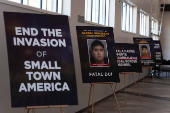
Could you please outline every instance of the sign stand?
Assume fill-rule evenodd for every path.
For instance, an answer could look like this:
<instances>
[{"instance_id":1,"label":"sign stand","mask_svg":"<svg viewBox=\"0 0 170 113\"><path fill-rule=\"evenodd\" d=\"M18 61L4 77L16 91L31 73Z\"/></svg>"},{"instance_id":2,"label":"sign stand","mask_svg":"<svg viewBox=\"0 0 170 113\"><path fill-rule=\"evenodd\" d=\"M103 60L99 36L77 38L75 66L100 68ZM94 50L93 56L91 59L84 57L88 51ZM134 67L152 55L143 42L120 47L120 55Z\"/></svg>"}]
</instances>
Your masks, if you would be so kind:
<instances>
[{"instance_id":1,"label":"sign stand","mask_svg":"<svg viewBox=\"0 0 170 113\"><path fill-rule=\"evenodd\" d=\"M140 99L142 104L142 100L140 95L140 92L139 92L138 85L136 83L134 76L133 74L137 72L121 72L120 74L124 74L124 91L125 91L125 103L126 103L126 79L125 79L125 76L126 74L132 74L139 96ZM115 86L115 89L116 89L116 86ZM117 85L117 84L116 85Z\"/></svg>"},{"instance_id":2,"label":"sign stand","mask_svg":"<svg viewBox=\"0 0 170 113\"><path fill-rule=\"evenodd\" d=\"M142 66L142 69L146 68L150 68L150 69L151 75L152 73L151 67L152 69L152 67L155 68L152 66ZM143 90L145 85L144 84L145 84L144 79L144 74L143 76ZM156 85L154 80L154 76L152 75L152 76L155 88L156 88ZM139 74L138 81L140 77L140 72Z\"/></svg>"},{"instance_id":3,"label":"sign stand","mask_svg":"<svg viewBox=\"0 0 170 113\"><path fill-rule=\"evenodd\" d=\"M94 99L94 97L95 85L100 84L110 84L111 87L113 92L113 98L114 96L119 110L119 113L121 113L117 99L115 93L115 89L114 91L113 86L114 82L100 82L98 83L90 83L91 85L90 89L89 98L87 110L87 113L89 112L89 106L90 102L91 92L93 90L93 94L92 103L92 113L93 113ZM93 88L93 89L92 89L92 88Z\"/></svg>"},{"instance_id":4,"label":"sign stand","mask_svg":"<svg viewBox=\"0 0 170 113\"><path fill-rule=\"evenodd\" d=\"M61 112L62 113L64 113L63 107L68 107L68 105L58 105L54 106L28 106L26 107L27 111L27 113L29 113L29 112L32 108L32 113L35 113L35 109L39 109L48 108L60 108Z\"/></svg>"}]
</instances>

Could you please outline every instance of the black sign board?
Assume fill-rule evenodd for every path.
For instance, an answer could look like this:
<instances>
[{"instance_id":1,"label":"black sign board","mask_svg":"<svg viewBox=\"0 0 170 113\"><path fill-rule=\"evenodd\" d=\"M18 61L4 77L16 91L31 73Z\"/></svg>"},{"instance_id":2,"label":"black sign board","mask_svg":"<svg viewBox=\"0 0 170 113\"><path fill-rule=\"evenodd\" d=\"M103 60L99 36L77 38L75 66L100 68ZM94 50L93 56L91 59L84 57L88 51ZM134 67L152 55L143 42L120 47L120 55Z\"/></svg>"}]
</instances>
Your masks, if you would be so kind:
<instances>
[{"instance_id":1,"label":"black sign board","mask_svg":"<svg viewBox=\"0 0 170 113\"><path fill-rule=\"evenodd\" d=\"M78 105L77 95L77 91L74 64L72 46L69 25L67 16L52 15L38 14L18 13L4 12L4 16L5 24L8 56L10 79L12 107L40 106L49 105Z\"/></svg>"},{"instance_id":2,"label":"black sign board","mask_svg":"<svg viewBox=\"0 0 170 113\"><path fill-rule=\"evenodd\" d=\"M77 34L79 49L80 58L81 66L82 73L83 83L104 82L119 82L119 73L117 64L117 60L115 46L114 36L113 32L113 28L109 27L101 27L83 26L77 26Z\"/></svg>"},{"instance_id":3,"label":"black sign board","mask_svg":"<svg viewBox=\"0 0 170 113\"><path fill-rule=\"evenodd\" d=\"M163 59L162 51L161 46L161 45L160 41L156 40L158 41L153 41L154 45L155 59L156 63L162 63Z\"/></svg>"},{"instance_id":4,"label":"black sign board","mask_svg":"<svg viewBox=\"0 0 170 113\"><path fill-rule=\"evenodd\" d=\"M140 60L140 53L138 48L140 47L136 44L120 43L116 43L116 49L117 61L119 69L119 72L142 72L142 68Z\"/></svg>"},{"instance_id":5,"label":"black sign board","mask_svg":"<svg viewBox=\"0 0 170 113\"><path fill-rule=\"evenodd\" d=\"M155 59L154 48L154 44L152 38L135 38L137 37L133 38L134 44L138 44L139 45L140 59L142 66L155 66Z\"/></svg>"}]
</instances>

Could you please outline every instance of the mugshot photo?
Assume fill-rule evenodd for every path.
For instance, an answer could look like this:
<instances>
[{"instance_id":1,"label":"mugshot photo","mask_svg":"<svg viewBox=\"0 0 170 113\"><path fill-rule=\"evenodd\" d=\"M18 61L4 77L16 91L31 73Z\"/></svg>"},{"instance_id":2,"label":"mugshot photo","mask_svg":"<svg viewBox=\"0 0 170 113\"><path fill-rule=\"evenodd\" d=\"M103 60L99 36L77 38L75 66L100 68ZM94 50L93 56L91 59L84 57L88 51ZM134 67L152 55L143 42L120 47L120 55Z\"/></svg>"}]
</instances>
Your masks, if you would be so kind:
<instances>
[{"instance_id":1,"label":"mugshot photo","mask_svg":"<svg viewBox=\"0 0 170 113\"><path fill-rule=\"evenodd\" d=\"M140 56L141 59L151 59L151 55L150 48L149 44L139 44Z\"/></svg>"},{"instance_id":2,"label":"mugshot photo","mask_svg":"<svg viewBox=\"0 0 170 113\"><path fill-rule=\"evenodd\" d=\"M108 53L107 47L107 43L106 40L101 40L91 39L87 39L87 43L89 56L89 62L91 65L89 66L109 66L107 65L105 64L109 64Z\"/></svg>"}]
</instances>

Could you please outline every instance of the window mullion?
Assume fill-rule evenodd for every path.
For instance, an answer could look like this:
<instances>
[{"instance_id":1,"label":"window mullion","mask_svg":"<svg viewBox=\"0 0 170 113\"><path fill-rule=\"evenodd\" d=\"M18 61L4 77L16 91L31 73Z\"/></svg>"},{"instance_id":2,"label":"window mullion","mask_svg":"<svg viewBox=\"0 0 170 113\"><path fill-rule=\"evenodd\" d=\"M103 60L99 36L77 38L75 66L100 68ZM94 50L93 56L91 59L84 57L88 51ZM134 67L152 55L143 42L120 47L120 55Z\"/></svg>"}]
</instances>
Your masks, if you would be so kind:
<instances>
[{"instance_id":1,"label":"window mullion","mask_svg":"<svg viewBox=\"0 0 170 113\"><path fill-rule=\"evenodd\" d=\"M47 0L46 1L46 11L47 9Z\"/></svg>"},{"instance_id":2,"label":"window mullion","mask_svg":"<svg viewBox=\"0 0 170 113\"><path fill-rule=\"evenodd\" d=\"M110 11L110 0L107 2L109 2L109 6L108 13L108 25L109 27L109 23Z\"/></svg>"},{"instance_id":3,"label":"window mullion","mask_svg":"<svg viewBox=\"0 0 170 113\"><path fill-rule=\"evenodd\" d=\"M93 9L93 0L91 0L91 20L89 21L92 21L92 19L93 13L92 15Z\"/></svg>"},{"instance_id":4,"label":"window mullion","mask_svg":"<svg viewBox=\"0 0 170 113\"><path fill-rule=\"evenodd\" d=\"M144 13L143 15L143 36L144 34Z\"/></svg>"},{"instance_id":5,"label":"window mullion","mask_svg":"<svg viewBox=\"0 0 170 113\"><path fill-rule=\"evenodd\" d=\"M144 23L145 35L146 37L146 15L144 15L145 19L144 17Z\"/></svg>"},{"instance_id":6,"label":"window mullion","mask_svg":"<svg viewBox=\"0 0 170 113\"><path fill-rule=\"evenodd\" d=\"M144 14L144 34L146 37L146 20L145 22L146 16Z\"/></svg>"},{"instance_id":7,"label":"window mullion","mask_svg":"<svg viewBox=\"0 0 170 113\"><path fill-rule=\"evenodd\" d=\"M58 14L58 0L56 0L56 11Z\"/></svg>"},{"instance_id":8,"label":"window mullion","mask_svg":"<svg viewBox=\"0 0 170 113\"><path fill-rule=\"evenodd\" d=\"M145 14L145 36L147 36L147 25L146 27L147 23L146 18L147 18Z\"/></svg>"},{"instance_id":9,"label":"window mullion","mask_svg":"<svg viewBox=\"0 0 170 113\"><path fill-rule=\"evenodd\" d=\"M62 0L61 9L61 14L63 14L63 2Z\"/></svg>"},{"instance_id":10,"label":"window mullion","mask_svg":"<svg viewBox=\"0 0 170 113\"><path fill-rule=\"evenodd\" d=\"M132 20L131 23L132 21L131 26L131 31L132 29L131 33L133 30L133 6L132 9L132 13L131 11L132 15Z\"/></svg>"},{"instance_id":11,"label":"window mullion","mask_svg":"<svg viewBox=\"0 0 170 113\"><path fill-rule=\"evenodd\" d=\"M21 0L21 4L23 4L23 0Z\"/></svg>"},{"instance_id":12,"label":"window mullion","mask_svg":"<svg viewBox=\"0 0 170 113\"><path fill-rule=\"evenodd\" d=\"M143 34L143 17L142 16L143 16L141 12L141 34L142 36Z\"/></svg>"},{"instance_id":13,"label":"window mullion","mask_svg":"<svg viewBox=\"0 0 170 113\"><path fill-rule=\"evenodd\" d=\"M143 14L142 12L142 35L144 35L143 29L144 31L143 26L143 17L144 19Z\"/></svg>"},{"instance_id":14,"label":"window mullion","mask_svg":"<svg viewBox=\"0 0 170 113\"><path fill-rule=\"evenodd\" d=\"M123 12L124 14L123 9L123 1L122 4L122 12L121 16L122 18L122 22L121 22L122 24L121 27L123 31L123 18L124 20L123 16Z\"/></svg>"},{"instance_id":15,"label":"window mullion","mask_svg":"<svg viewBox=\"0 0 170 113\"><path fill-rule=\"evenodd\" d=\"M144 22L145 18L144 13L143 15L143 35L145 35L145 20Z\"/></svg>"},{"instance_id":16,"label":"window mullion","mask_svg":"<svg viewBox=\"0 0 170 113\"><path fill-rule=\"evenodd\" d=\"M105 12L104 10L105 14L104 23L105 26L106 24L106 0L105 1Z\"/></svg>"},{"instance_id":17,"label":"window mullion","mask_svg":"<svg viewBox=\"0 0 170 113\"><path fill-rule=\"evenodd\" d=\"M130 5L129 7L129 32L130 30Z\"/></svg>"},{"instance_id":18,"label":"window mullion","mask_svg":"<svg viewBox=\"0 0 170 113\"><path fill-rule=\"evenodd\" d=\"M100 0L98 2L98 25L100 22Z\"/></svg>"},{"instance_id":19,"label":"window mullion","mask_svg":"<svg viewBox=\"0 0 170 113\"><path fill-rule=\"evenodd\" d=\"M141 12L140 14L140 35L141 33Z\"/></svg>"},{"instance_id":20,"label":"window mullion","mask_svg":"<svg viewBox=\"0 0 170 113\"><path fill-rule=\"evenodd\" d=\"M125 18L126 16L125 21L126 19L125 24L125 31L128 31L126 30L127 18L127 4L125 5L126 9L126 14Z\"/></svg>"},{"instance_id":21,"label":"window mullion","mask_svg":"<svg viewBox=\"0 0 170 113\"><path fill-rule=\"evenodd\" d=\"M144 34L144 13L143 15L143 36Z\"/></svg>"},{"instance_id":22,"label":"window mullion","mask_svg":"<svg viewBox=\"0 0 170 113\"><path fill-rule=\"evenodd\" d=\"M143 18L144 16L143 21L143 30L145 36L145 15L143 13Z\"/></svg>"},{"instance_id":23,"label":"window mullion","mask_svg":"<svg viewBox=\"0 0 170 113\"><path fill-rule=\"evenodd\" d=\"M42 0L40 0L40 9L42 9Z\"/></svg>"}]
</instances>

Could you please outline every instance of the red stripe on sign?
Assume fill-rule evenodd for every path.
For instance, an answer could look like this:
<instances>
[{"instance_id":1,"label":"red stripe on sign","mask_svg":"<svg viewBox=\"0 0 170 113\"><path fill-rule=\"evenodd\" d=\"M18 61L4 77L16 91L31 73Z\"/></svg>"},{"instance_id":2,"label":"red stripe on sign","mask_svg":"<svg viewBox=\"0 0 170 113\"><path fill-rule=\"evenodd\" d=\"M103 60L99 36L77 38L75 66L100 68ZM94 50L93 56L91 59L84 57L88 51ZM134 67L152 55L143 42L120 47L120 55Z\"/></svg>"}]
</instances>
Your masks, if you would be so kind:
<instances>
[{"instance_id":1,"label":"red stripe on sign","mask_svg":"<svg viewBox=\"0 0 170 113\"><path fill-rule=\"evenodd\" d=\"M88 64L91 66L110 66L110 64Z\"/></svg>"},{"instance_id":2,"label":"red stripe on sign","mask_svg":"<svg viewBox=\"0 0 170 113\"><path fill-rule=\"evenodd\" d=\"M116 59L119 60L139 60L137 59Z\"/></svg>"}]
</instances>

